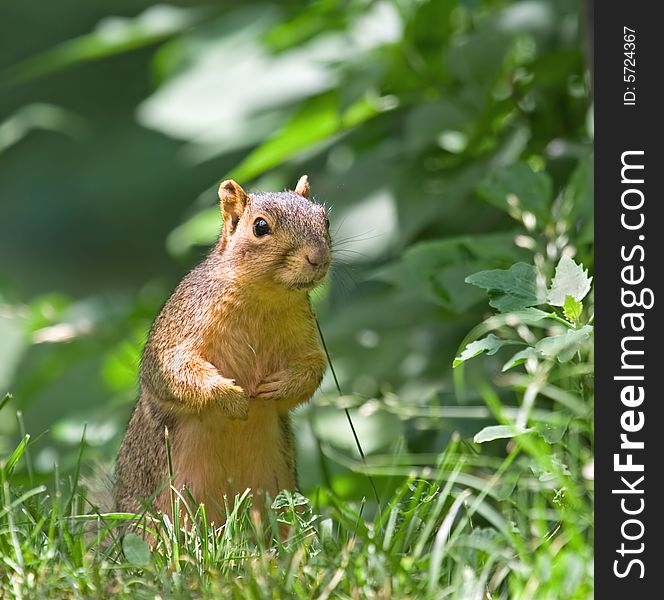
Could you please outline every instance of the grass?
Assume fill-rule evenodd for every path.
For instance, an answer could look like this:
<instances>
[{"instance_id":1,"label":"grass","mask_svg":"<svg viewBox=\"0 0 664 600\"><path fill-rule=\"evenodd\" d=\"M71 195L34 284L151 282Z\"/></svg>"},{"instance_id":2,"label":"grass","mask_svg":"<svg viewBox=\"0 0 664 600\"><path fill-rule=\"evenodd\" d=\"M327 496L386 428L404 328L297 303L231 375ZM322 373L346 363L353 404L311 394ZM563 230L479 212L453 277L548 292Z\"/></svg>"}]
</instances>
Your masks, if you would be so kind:
<instances>
[{"instance_id":1,"label":"grass","mask_svg":"<svg viewBox=\"0 0 664 600\"><path fill-rule=\"evenodd\" d=\"M196 505L187 493L173 489L174 523L162 514L101 513L91 505L78 478L84 458L82 442L78 465L70 478L61 478L56 469L45 485L31 485L30 438L27 433L12 453L0 460L0 598L72 598L341 598L561 599L592 598L592 504L579 470L564 467L548 444L535 434L516 437L495 457L456 437L431 465L413 466L408 455L394 456L393 469L410 473L378 510L375 500L354 503L341 500L324 488L317 489L310 499L296 493L280 493L262 521L252 518L250 493L236 497L234 505L227 505L227 523L216 529L207 524L204 507ZM570 453L582 448L572 426L564 449L570 466ZM143 541L147 531L153 547ZM372 470L380 482L381 470ZM128 523L139 523L127 532Z\"/></svg>"}]
</instances>

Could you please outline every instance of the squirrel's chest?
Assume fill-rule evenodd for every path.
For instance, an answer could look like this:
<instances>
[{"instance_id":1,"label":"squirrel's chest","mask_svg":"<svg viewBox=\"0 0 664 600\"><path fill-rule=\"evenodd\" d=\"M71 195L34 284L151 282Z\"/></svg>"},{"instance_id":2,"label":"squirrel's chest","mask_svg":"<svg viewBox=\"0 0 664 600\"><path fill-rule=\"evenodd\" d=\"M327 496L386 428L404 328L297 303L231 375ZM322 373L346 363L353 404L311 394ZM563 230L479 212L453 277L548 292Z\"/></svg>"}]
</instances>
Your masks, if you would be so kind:
<instances>
[{"instance_id":1,"label":"squirrel's chest","mask_svg":"<svg viewBox=\"0 0 664 600\"><path fill-rule=\"evenodd\" d=\"M287 368L307 351L304 333L310 328L309 317L301 312L294 311L286 315L256 314L227 319L216 331L209 344L206 358L216 366L225 377L235 379L238 384L250 390L267 376Z\"/></svg>"}]
</instances>

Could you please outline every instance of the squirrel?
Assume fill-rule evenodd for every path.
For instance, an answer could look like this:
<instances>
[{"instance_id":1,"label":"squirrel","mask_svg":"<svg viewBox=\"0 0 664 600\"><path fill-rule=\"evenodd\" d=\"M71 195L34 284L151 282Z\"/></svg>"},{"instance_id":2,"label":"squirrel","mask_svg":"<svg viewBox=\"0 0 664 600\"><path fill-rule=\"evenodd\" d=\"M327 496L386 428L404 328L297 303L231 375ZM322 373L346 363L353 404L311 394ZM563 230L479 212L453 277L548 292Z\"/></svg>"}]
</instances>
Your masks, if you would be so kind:
<instances>
[{"instance_id":1,"label":"squirrel","mask_svg":"<svg viewBox=\"0 0 664 600\"><path fill-rule=\"evenodd\" d=\"M177 489L188 488L196 502L205 504L208 520L220 525L225 521L224 496L231 498L249 488L254 492L254 508L267 493L273 499L281 489L297 490L295 450L289 410L308 401L318 387L328 366L308 294L325 276L331 261L329 222L325 208L311 199L307 175L301 177L294 191L247 193L233 180L225 180L218 189L223 222L220 238L205 260L186 275L161 310L150 331L140 365L139 396L120 447L115 466L115 501L118 511L140 513L149 506L172 517L165 429L169 432L173 478L170 483Z\"/></svg>"}]
</instances>

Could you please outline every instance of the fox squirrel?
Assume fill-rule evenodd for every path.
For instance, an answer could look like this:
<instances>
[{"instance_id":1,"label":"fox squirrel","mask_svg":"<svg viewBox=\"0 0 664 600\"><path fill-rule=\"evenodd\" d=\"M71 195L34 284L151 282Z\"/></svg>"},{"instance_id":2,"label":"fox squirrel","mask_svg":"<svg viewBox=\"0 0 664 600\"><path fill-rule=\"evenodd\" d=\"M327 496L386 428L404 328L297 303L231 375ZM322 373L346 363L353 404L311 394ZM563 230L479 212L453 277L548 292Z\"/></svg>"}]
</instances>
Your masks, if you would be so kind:
<instances>
[{"instance_id":1,"label":"fox squirrel","mask_svg":"<svg viewBox=\"0 0 664 600\"><path fill-rule=\"evenodd\" d=\"M332 258L329 224L324 207L310 200L308 177L302 176L293 192L248 194L232 179L220 184L219 195L224 221L219 240L206 259L186 275L155 320L143 353L140 370L140 393L119 451L115 469L115 498L117 510L140 513L149 501L156 510L171 514L164 429L169 428L175 488L186 486L197 502L205 503L209 521L224 523L224 500L248 488L274 496L281 490L297 488L294 441L289 418L291 408L308 401L319 385L327 365L308 294L324 278Z\"/></svg>"}]
</instances>

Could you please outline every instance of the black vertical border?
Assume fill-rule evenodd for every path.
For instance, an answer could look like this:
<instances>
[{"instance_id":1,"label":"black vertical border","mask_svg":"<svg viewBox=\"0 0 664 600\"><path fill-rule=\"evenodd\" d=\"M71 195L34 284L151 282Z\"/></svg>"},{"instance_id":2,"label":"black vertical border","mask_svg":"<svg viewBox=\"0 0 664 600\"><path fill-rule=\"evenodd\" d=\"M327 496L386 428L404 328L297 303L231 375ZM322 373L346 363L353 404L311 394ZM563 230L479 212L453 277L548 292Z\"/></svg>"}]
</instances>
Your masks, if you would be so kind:
<instances>
[{"instance_id":1,"label":"black vertical border","mask_svg":"<svg viewBox=\"0 0 664 600\"><path fill-rule=\"evenodd\" d=\"M664 547L662 514L664 510L664 405L659 379L664 375L664 333L661 314L663 298L661 281L664 276L664 231L660 231L659 206L664 200L661 184L664 174L661 146L664 97L664 24L657 16L661 9L659 3L646 0L633 0L629 2L596 2L594 8L595 209L595 327L595 575L596 599L621 598L645 599L664 598ZM645 510L634 517L642 521L645 531L642 539L631 543L633 549L644 543L644 552L621 557L618 551L624 542L620 527L629 517L621 510L620 500L626 497L611 492L622 487L620 476L629 474L614 472L614 453L619 452L622 414L627 408L621 403L620 392L624 383L613 379L620 374L621 338L630 334L621 328L621 314L631 311L621 304L621 269L627 264L621 258L621 246L631 247L640 242L645 250L645 279L642 285L653 290L655 299L654 308L645 311L644 350L645 401L637 410L644 411L645 429L629 436L646 441L644 451L632 451L634 461L644 462L643 495L631 494L632 508L638 505L636 498L645 498ZM628 187L621 183L621 154L631 150L644 150L644 184L639 186L646 196L644 206L645 226L641 231L629 232L621 226L621 194ZM636 30L636 82L624 82L624 26ZM614 574L614 561L619 558L623 569L630 556L643 560L644 578L636 564L623 579ZM623 96L628 87L635 87L636 105L625 107ZM628 533L638 531L635 525Z\"/></svg>"}]
</instances>

